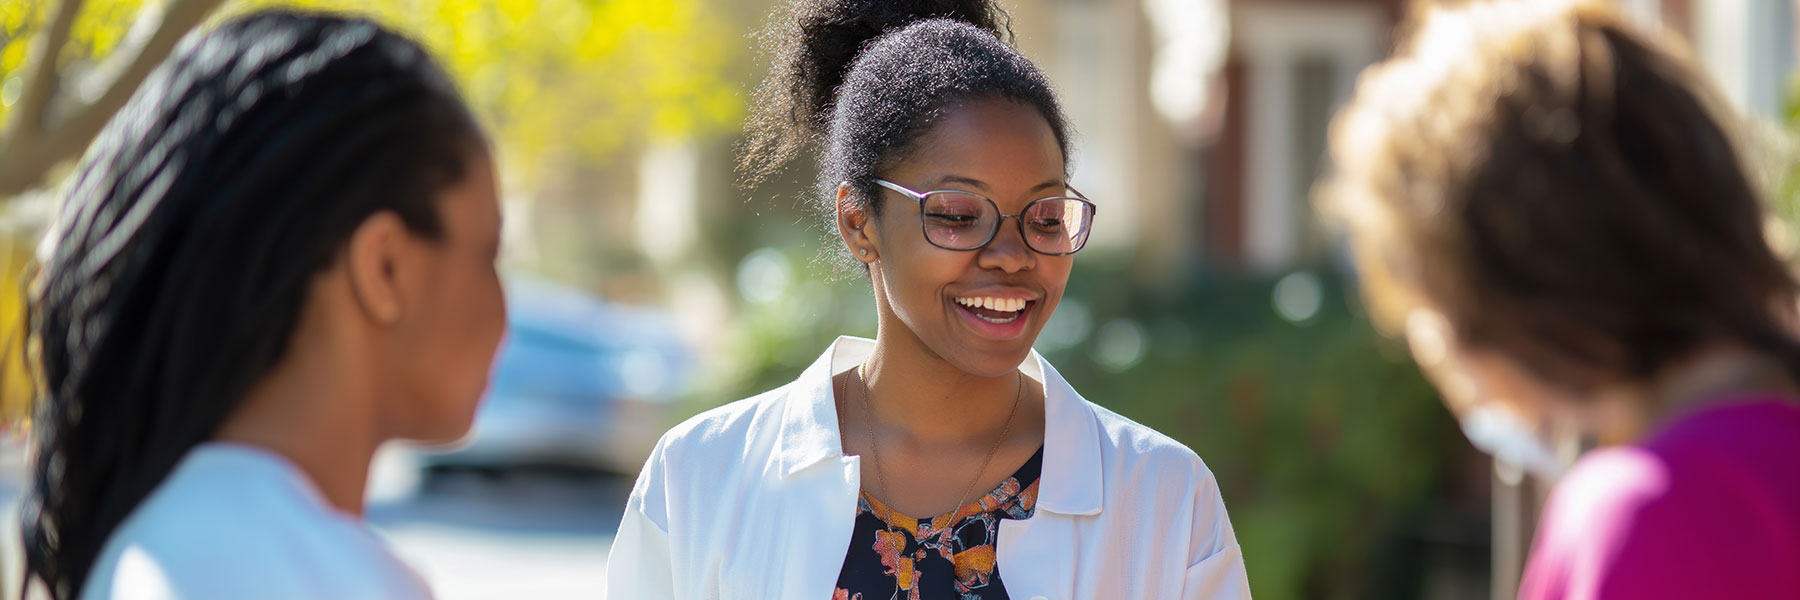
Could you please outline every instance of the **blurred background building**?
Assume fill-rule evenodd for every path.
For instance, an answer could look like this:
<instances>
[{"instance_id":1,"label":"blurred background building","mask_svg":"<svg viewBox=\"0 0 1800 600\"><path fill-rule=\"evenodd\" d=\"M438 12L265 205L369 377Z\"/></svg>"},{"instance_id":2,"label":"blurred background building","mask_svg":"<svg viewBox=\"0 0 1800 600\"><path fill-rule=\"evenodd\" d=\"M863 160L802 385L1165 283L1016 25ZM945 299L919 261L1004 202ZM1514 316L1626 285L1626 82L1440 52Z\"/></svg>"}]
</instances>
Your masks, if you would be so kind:
<instances>
[{"instance_id":1,"label":"blurred background building","mask_svg":"<svg viewBox=\"0 0 1800 600\"><path fill-rule=\"evenodd\" d=\"M14 424L0 461L0 496L17 499L29 394L21 326L22 292L55 187L103 117L177 35L210 19L264 6L294 4L365 12L414 34L441 54L493 131L503 171L511 331L473 438L459 450L394 448L378 464L371 517L434 580L443 598L592 597L629 478L659 432L685 416L789 381L837 334L873 335L875 314L866 283L816 260L827 245L812 199L813 166L802 161L754 193L739 189L733 163L748 95L766 68L752 35L777 10L778 0L88 0L64 24L59 0L0 1L0 409ZM1103 208L1092 245L1082 253L1066 299L1037 346L1090 398L1176 437L1199 451L1220 478L1258 598L1509 598L1541 488L1472 451L1397 343L1375 333L1364 318L1338 241L1313 218L1309 190L1323 172L1326 126L1362 68L1384 57L1408 0L1007 0L1017 43L1056 83L1077 133L1074 181ZM1687 40L1734 106L1752 118L1778 209L1791 216L1791 74L1796 64L1795 0L1617 0L1643 22ZM36 44L68 31L48 78ZM8 529L0 554L16 561L16 537Z\"/></svg>"}]
</instances>

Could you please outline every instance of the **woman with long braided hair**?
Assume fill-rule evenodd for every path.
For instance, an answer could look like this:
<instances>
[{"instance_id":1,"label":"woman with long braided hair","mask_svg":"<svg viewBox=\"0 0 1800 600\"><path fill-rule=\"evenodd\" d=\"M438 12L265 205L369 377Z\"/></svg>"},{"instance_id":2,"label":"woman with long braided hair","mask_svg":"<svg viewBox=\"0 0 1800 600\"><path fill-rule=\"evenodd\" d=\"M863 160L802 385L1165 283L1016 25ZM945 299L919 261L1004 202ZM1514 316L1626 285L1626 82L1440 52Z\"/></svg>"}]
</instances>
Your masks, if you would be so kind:
<instances>
[{"instance_id":1,"label":"woman with long braided hair","mask_svg":"<svg viewBox=\"0 0 1800 600\"><path fill-rule=\"evenodd\" d=\"M504 325L504 300L495 268L500 216L487 142L446 74L419 45L364 19L269 11L244 17L187 39L108 125L85 157L56 214L32 307L46 396L35 426L35 475L23 515L28 584L56 598L306 599L427 598L428 588L364 525L361 516L368 466L378 445L388 439L453 440L468 430Z\"/></svg>"}]
</instances>

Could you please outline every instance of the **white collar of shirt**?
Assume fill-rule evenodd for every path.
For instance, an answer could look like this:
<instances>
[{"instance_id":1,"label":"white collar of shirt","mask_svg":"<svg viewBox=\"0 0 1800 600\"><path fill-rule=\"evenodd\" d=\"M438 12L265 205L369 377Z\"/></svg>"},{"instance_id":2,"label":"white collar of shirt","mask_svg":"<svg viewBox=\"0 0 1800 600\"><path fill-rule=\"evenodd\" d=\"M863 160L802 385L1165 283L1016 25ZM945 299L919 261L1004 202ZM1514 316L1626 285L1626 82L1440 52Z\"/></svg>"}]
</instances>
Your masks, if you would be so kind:
<instances>
[{"instance_id":1,"label":"white collar of shirt","mask_svg":"<svg viewBox=\"0 0 1800 600\"><path fill-rule=\"evenodd\" d=\"M1045 391L1045 431L1044 454L1037 509L1069 515L1091 515L1101 513L1103 487L1098 429L1093 412L1069 384L1034 350L1020 368L1026 376L1042 383ZM873 340L843 335L797 378L784 405L772 462L782 480L825 460L843 458L840 430L833 397L833 377L862 363L874 350Z\"/></svg>"}]
</instances>

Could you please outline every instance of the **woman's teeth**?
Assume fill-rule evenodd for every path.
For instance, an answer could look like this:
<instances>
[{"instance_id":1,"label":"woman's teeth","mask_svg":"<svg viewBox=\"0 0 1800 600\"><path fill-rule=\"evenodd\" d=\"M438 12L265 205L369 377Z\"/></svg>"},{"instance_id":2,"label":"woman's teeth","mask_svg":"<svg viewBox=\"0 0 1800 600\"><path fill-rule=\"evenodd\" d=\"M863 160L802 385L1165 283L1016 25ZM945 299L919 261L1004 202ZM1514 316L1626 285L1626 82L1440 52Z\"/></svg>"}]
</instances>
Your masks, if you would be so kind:
<instances>
[{"instance_id":1,"label":"woman's teeth","mask_svg":"<svg viewBox=\"0 0 1800 600\"><path fill-rule=\"evenodd\" d=\"M1003 317L995 318L976 312L971 311L975 316L990 323L1001 324L1011 323L1019 318L1027 304L1027 300L1011 298L977 297L960 297L955 299L957 303L966 307L1011 314Z\"/></svg>"},{"instance_id":2,"label":"woman's teeth","mask_svg":"<svg viewBox=\"0 0 1800 600\"><path fill-rule=\"evenodd\" d=\"M960 297L955 299L959 304L971 307L1003 312L1016 312L1022 310L1027 305L1027 300L987 297Z\"/></svg>"}]
</instances>

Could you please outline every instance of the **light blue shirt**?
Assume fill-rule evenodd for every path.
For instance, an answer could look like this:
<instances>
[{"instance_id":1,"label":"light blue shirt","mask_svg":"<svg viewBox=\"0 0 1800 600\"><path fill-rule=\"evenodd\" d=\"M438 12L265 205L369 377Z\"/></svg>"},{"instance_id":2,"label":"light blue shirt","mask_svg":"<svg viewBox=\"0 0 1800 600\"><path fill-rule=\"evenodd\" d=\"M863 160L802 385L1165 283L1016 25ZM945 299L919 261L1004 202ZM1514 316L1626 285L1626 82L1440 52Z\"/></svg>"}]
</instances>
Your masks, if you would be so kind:
<instances>
[{"instance_id":1,"label":"light blue shirt","mask_svg":"<svg viewBox=\"0 0 1800 600\"><path fill-rule=\"evenodd\" d=\"M193 449L147 500L114 532L89 577L83 600L316 600L416 600L432 598L425 581L390 552L386 543L360 519L332 508L304 474L290 462L274 453L243 445L209 442Z\"/></svg>"}]
</instances>

